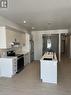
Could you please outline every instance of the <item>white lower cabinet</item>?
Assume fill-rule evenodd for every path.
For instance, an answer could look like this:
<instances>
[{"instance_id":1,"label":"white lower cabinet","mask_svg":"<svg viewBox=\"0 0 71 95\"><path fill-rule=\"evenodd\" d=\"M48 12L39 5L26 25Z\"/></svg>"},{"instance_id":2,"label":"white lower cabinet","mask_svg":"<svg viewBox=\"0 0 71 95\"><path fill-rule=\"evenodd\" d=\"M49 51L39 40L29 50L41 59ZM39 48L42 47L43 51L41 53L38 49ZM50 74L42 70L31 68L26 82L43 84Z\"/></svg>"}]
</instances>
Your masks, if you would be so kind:
<instances>
[{"instance_id":1,"label":"white lower cabinet","mask_svg":"<svg viewBox=\"0 0 71 95\"><path fill-rule=\"evenodd\" d=\"M25 53L24 56L24 65L28 65L26 64L30 63L30 53L28 52L29 53Z\"/></svg>"},{"instance_id":2,"label":"white lower cabinet","mask_svg":"<svg viewBox=\"0 0 71 95\"><path fill-rule=\"evenodd\" d=\"M56 83L57 85L57 61L55 60L50 61L48 60L40 60L40 78L42 81L43 82L52 83Z\"/></svg>"},{"instance_id":3,"label":"white lower cabinet","mask_svg":"<svg viewBox=\"0 0 71 95\"><path fill-rule=\"evenodd\" d=\"M0 76L3 77L11 77L16 74L17 70L17 58L15 57L11 58L0 58Z\"/></svg>"}]
</instances>

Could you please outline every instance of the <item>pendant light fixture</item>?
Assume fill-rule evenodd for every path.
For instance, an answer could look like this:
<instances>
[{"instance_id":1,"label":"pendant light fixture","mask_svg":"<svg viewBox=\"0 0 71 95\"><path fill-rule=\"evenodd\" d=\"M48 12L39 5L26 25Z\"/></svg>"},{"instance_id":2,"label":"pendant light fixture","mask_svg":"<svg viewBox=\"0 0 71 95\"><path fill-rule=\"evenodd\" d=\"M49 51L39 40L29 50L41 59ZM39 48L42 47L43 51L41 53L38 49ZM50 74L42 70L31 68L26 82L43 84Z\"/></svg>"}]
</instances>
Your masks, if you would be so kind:
<instances>
[{"instance_id":1,"label":"pendant light fixture","mask_svg":"<svg viewBox=\"0 0 71 95\"><path fill-rule=\"evenodd\" d=\"M50 49L51 49L51 34L49 34L47 40L47 48Z\"/></svg>"}]
</instances>

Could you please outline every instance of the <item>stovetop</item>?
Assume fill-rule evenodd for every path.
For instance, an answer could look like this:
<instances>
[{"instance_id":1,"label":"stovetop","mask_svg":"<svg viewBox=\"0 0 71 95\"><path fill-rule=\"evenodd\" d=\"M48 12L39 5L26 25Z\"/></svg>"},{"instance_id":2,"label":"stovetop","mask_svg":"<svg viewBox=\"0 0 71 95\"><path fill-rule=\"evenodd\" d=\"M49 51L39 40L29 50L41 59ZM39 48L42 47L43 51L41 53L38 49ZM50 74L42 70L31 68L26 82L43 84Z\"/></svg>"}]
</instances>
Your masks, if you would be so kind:
<instances>
[{"instance_id":1,"label":"stovetop","mask_svg":"<svg viewBox=\"0 0 71 95\"><path fill-rule=\"evenodd\" d=\"M23 56L23 54L16 54L15 56L19 57Z\"/></svg>"},{"instance_id":2,"label":"stovetop","mask_svg":"<svg viewBox=\"0 0 71 95\"><path fill-rule=\"evenodd\" d=\"M7 54L7 56L13 56L14 57L15 56L20 57L24 55L22 54L16 54L15 51L8 51Z\"/></svg>"},{"instance_id":3,"label":"stovetop","mask_svg":"<svg viewBox=\"0 0 71 95\"><path fill-rule=\"evenodd\" d=\"M24 55L22 54L16 54L14 55L6 55L9 56L14 56L12 57L16 56L19 57Z\"/></svg>"}]
</instances>

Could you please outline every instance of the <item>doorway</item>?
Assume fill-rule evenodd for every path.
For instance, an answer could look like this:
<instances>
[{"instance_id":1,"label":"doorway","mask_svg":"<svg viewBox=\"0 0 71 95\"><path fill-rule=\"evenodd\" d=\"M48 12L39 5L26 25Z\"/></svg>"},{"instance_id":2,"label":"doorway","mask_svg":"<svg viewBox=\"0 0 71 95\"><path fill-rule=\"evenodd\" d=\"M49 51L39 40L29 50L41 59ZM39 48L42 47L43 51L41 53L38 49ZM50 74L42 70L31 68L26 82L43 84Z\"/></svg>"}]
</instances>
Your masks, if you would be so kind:
<instances>
[{"instance_id":1,"label":"doorway","mask_svg":"<svg viewBox=\"0 0 71 95\"><path fill-rule=\"evenodd\" d=\"M65 56L66 57L70 57L70 35L68 34L61 34L61 57Z\"/></svg>"},{"instance_id":2,"label":"doorway","mask_svg":"<svg viewBox=\"0 0 71 95\"><path fill-rule=\"evenodd\" d=\"M59 45L59 35L57 34L51 34L50 37L48 33L48 35L44 34L43 33L42 39L43 37L43 47L42 52L43 54L48 51L49 51L47 48L47 40L50 39L51 41L51 47L50 52L56 52L58 58L58 53L59 47L58 49Z\"/></svg>"}]
</instances>

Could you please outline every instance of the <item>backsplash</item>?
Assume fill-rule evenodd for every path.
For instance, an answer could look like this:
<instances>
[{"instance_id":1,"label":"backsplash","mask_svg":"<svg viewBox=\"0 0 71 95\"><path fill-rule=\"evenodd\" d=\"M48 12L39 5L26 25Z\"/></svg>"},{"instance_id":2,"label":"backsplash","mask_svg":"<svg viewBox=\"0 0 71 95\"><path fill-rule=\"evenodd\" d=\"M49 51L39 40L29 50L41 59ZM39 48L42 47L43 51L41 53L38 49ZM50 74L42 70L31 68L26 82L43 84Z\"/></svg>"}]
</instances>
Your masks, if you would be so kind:
<instances>
[{"instance_id":1,"label":"backsplash","mask_svg":"<svg viewBox=\"0 0 71 95\"><path fill-rule=\"evenodd\" d=\"M7 50L8 49L0 49L0 57L4 57L7 56L7 52L6 54Z\"/></svg>"},{"instance_id":2,"label":"backsplash","mask_svg":"<svg viewBox=\"0 0 71 95\"><path fill-rule=\"evenodd\" d=\"M0 49L0 57L4 57L7 56L7 51L12 50L13 50L17 53L16 54L22 53L22 47L17 47L19 48L15 48L5 49Z\"/></svg>"},{"instance_id":3,"label":"backsplash","mask_svg":"<svg viewBox=\"0 0 71 95\"><path fill-rule=\"evenodd\" d=\"M17 48L13 49L15 50L16 54L22 53L22 47Z\"/></svg>"}]
</instances>

